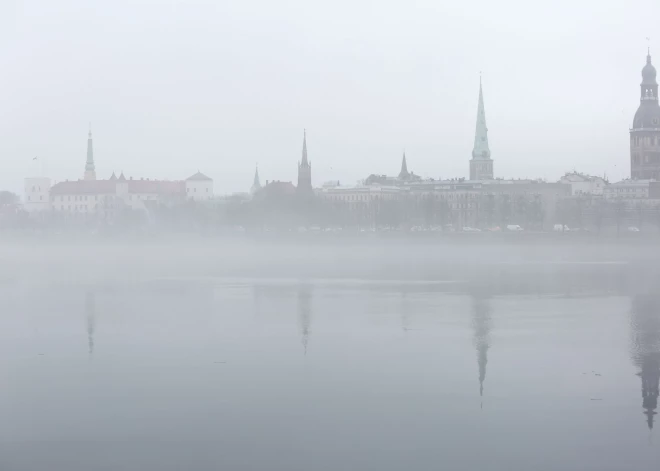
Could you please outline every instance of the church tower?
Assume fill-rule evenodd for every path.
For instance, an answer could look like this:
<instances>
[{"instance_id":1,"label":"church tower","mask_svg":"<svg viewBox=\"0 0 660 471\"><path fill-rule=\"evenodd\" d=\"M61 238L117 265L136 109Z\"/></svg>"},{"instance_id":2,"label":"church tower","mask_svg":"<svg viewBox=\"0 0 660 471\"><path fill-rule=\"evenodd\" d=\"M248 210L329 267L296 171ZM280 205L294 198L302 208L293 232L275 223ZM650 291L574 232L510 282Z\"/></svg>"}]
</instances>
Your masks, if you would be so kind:
<instances>
[{"instance_id":1,"label":"church tower","mask_svg":"<svg viewBox=\"0 0 660 471\"><path fill-rule=\"evenodd\" d=\"M261 188L260 180L258 170L258 165L255 169L255 173L252 187L251 188L249 193L253 195L256 194Z\"/></svg>"},{"instance_id":2,"label":"church tower","mask_svg":"<svg viewBox=\"0 0 660 471\"><path fill-rule=\"evenodd\" d=\"M493 163L490 152L488 141L486 121L481 80L480 79L478 106L474 145L470 162L470 180L489 180L493 179Z\"/></svg>"},{"instance_id":3,"label":"church tower","mask_svg":"<svg viewBox=\"0 0 660 471\"><path fill-rule=\"evenodd\" d=\"M302 153L302 159L298 166L298 183L297 190L299 194L310 194L314 191L312 190L311 175L311 165L308 159L307 153L306 136L306 130L304 130L303 146Z\"/></svg>"},{"instance_id":4,"label":"church tower","mask_svg":"<svg viewBox=\"0 0 660 471\"><path fill-rule=\"evenodd\" d=\"M631 168L631 179L660 179L660 106L658 100L658 84L656 78L656 70L652 63L649 49L646 64L642 70L642 76L640 105L634 117L633 126L630 130Z\"/></svg>"},{"instance_id":5,"label":"church tower","mask_svg":"<svg viewBox=\"0 0 660 471\"><path fill-rule=\"evenodd\" d=\"M96 176L94 159L93 154L93 145L92 140L91 125L88 133L87 152L86 164L85 167L84 180L96 180Z\"/></svg>"},{"instance_id":6,"label":"church tower","mask_svg":"<svg viewBox=\"0 0 660 471\"><path fill-rule=\"evenodd\" d=\"M401 180L407 180L410 178L410 174L407 168L407 162L405 153L404 151L401 165L401 169L398 177L400 181Z\"/></svg>"}]
</instances>

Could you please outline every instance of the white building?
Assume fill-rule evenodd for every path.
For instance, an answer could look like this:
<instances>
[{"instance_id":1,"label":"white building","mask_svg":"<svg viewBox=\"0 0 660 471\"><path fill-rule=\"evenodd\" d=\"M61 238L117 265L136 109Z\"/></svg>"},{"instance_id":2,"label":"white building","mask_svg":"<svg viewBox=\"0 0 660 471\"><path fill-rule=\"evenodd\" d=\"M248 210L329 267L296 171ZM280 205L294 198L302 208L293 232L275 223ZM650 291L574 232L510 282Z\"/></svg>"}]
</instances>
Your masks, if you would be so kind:
<instances>
[{"instance_id":1,"label":"white building","mask_svg":"<svg viewBox=\"0 0 660 471\"><path fill-rule=\"evenodd\" d=\"M89 214L102 213L109 214L120 208L143 209L150 203L165 203L185 200L185 192L186 184L182 181L170 181L126 178L122 173L118 179L113 172L109 180L82 180L61 182L54 185L50 192L50 202L53 210L58 211L82 214Z\"/></svg>"},{"instance_id":2,"label":"white building","mask_svg":"<svg viewBox=\"0 0 660 471\"><path fill-rule=\"evenodd\" d=\"M604 178L582 174L577 172L571 172L573 173L568 173L561 177L560 183L571 185L571 196L590 195L598 196L603 195L604 189L607 185L607 183Z\"/></svg>"},{"instance_id":3,"label":"white building","mask_svg":"<svg viewBox=\"0 0 660 471\"><path fill-rule=\"evenodd\" d=\"M50 208L50 195L51 183L49 178L43 177L32 177L24 179L24 197L23 206L26 212L35 212L49 210Z\"/></svg>"},{"instance_id":4,"label":"white building","mask_svg":"<svg viewBox=\"0 0 660 471\"><path fill-rule=\"evenodd\" d=\"M603 195L608 199L618 198L633 199L644 199L649 197L649 188L651 180L626 179L606 186L604 190Z\"/></svg>"},{"instance_id":5,"label":"white building","mask_svg":"<svg viewBox=\"0 0 660 471\"><path fill-rule=\"evenodd\" d=\"M185 180L185 191L187 199L200 202L205 201L209 201L213 199L214 188L213 185L213 179L205 175L198 171L198 172Z\"/></svg>"}]
</instances>

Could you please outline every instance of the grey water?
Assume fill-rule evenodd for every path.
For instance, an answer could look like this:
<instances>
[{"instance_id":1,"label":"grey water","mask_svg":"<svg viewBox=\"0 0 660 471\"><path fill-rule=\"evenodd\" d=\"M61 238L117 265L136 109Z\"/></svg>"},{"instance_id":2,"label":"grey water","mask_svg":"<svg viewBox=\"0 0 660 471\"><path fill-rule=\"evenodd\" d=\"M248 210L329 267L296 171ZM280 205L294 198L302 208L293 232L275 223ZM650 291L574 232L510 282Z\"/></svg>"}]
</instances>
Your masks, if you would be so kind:
<instances>
[{"instance_id":1,"label":"grey water","mask_svg":"<svg viewBox=\"0 0 660 471\"><path fill-rule=\"evenodd\" d=\"M660 466L660 425L656 416L660 373L660 298L657 248L591 244L534 246L373 243L329 244L208 242L192 244L27 245L0 248L0 470L326 470L475 469L506 470L652 470Z\"/></svg>"}]
</instances>

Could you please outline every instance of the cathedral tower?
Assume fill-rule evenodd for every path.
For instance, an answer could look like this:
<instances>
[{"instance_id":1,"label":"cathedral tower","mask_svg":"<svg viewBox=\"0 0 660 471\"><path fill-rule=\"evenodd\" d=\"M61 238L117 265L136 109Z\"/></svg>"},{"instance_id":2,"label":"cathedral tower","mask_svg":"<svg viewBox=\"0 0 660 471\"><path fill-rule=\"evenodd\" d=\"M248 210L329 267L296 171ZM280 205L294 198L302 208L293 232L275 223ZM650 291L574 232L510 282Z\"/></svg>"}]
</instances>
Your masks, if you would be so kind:
<instances>
[{"instance_id":1,"label":"cathedral tower","mask_svg":"<svg viewBox=\"0 0 660 471\"><path fill-rule=\"evenodd\" d=\"M477 117L474 145L470 162L470 180L489 180L493 179L493 162L489 148L486 122L482 88L481 79L480 80L479 95Z\"/></svg>"},{"instance_id":2,"label":"cathedral tower","mask_svg":"<svg viewBox=\"0 0 660 471\"><path fill-rule=\"evenodd\" d=\"M642 70L642 76L640 105L634 117L633 126L630 130L631 168L631 178L636 179L660 179L660 106L658 100L658 84L656 78L656 70L651 61L650 50L647 55L646 64Z\"/></svg>"},{"instance_id":3,"label":"cathedral tower","mask_svg":"<svg viewBox=\"0 0 660 471\"><path fill-rule=\"evenodd\" d=\"M298 184L297 189L298 193L303 194L310 194L314 191L312 190L311 175L311 165L308 159L307 153L306 136L306 129L304 133L302 155L302 159L298 166Z\"/></svg>"}]
</instances>

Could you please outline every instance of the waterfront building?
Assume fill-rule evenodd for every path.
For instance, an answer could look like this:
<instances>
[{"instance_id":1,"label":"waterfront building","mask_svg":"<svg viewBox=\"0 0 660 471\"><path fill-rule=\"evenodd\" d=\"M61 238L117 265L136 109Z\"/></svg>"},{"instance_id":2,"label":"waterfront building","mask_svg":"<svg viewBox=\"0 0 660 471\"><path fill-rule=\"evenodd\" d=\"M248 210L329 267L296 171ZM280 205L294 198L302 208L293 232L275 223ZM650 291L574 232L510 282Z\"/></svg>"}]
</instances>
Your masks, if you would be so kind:
<instances>
[{"instance_id":1,"label":"waterfront building","mask_svg":"<svg viewBox=\"0 0 660 471\"><path fill-rule=\"evenodd\" d=\"M604 178L596 176L592 176L576 172L570 172L561 177L559 181L565 184L570 185L571 189L571 196L578 196L589 195L594 196L602 196L605 188L608 183Z\"/></svg>"}]
</instances>

